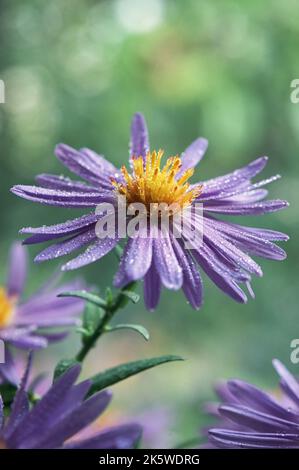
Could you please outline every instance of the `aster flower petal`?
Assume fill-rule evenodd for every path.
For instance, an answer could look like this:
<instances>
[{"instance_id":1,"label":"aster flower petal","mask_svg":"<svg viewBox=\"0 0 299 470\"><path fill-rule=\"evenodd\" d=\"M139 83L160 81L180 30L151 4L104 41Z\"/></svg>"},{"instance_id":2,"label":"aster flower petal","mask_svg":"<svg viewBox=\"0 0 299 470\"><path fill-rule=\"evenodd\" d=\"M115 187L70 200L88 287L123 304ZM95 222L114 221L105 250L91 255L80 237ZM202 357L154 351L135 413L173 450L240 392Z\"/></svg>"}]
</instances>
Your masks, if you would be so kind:
<instances>
[{"instance_id":1,"label":"aster flower petal","mask_svg":"<svg viewBox=\"0 0 299 470\"><path fill-rule=\"evenodd\" d=\"M154 263L152 263L144 278L144 299L146 307L150 311L154 310L157 306L159 301L161 290L161 282L157 271Z\"/></svg>"},{"instance_id":2,"label":"aster flower petal","mask_svg":"<svg viewBox=\"0 0 299 470\"><path fill-rule=\"evenodd\" d=\"M203 301L202 282L200 274L191 256L188 251L183 248L181 243L173 237L172 241L175 252L183 271L183 284L182 288L188 301L189 301L193 308L199 309Z\"/></svg>"},{"instance_id":3,"label":"aster flower petal","mask_svg":"<svg viewBox=\"0 0 299 470\"><path fill-rule=\"evenodd\" d=\"M197 139L182 153L181 157L182 161L182 165L180 171L177 176L179 177L187 170L196 166L200 162L204 155L208 147L208 143L207 139L201 137Z\"/></svg>"},{"instance_id":4,"label":"aster flower petal","mask_svg":"<svg viewBox=\"0 0 299 470\"><path fill-rule=\"evenodd\" d=\"M15 194L25 199L47 205L64 207L69 208L87 208L94 207L104 202L113 203L115 202L115 195L110 191L103 191L101 192L97 191L85 193L69 190L69 191L49 189L35 186L23 185L19 185L14 187L10 190Z\"/></svg>"},{"instance_id":5,"label":"aster flower petal","mask_svg":"<svg viewBox=\"0 0 299 470\"><path fill-rule=\"evenodd\" d=\"M27 253L21 243L15 242L11 247L8 266L9 266L8 272L7 287L7 292L10 297L20 297L23 292L24 287L26 279L27 271Z\"/></svg>"},{"instance_id":6,"label":"aster flower petal","mask_svg":"<svg viewBox=\"0 0 299 470\"><path fill-rule=\"evenodd\" d=\"M65 271L76 269L96 261L98 260L110 252L117 244L120 239L116 238L105 237L107 238L99 239L93 244L88 247L85 252L63 265L61 269Z\"/></svg>"},{"instance_id":7,"label":"aster flower petal","mask_svg":"<svg viewBox=\"0 0 299 470\"><path fill-rule=\"evenodd\" d=\"M28 413L29 409L29 403L27 395L25 389L28 381L29 373L31 365L32 357L30 353L26 368L19 387L14 399L12 406L11 411L9 422L5 429L4 433L5 439L9 439L23 419L26 414Z\"/></svg>"},{"instance_id":8,"label":"aster flower petal","mask_svg":"<svg viewBox=\"0 0 299 470\"><path fill-rule=\"evenodd\" d=\"M203 190L201 195L201 199L206 199L217 198L219 195L223 198L226 192L231 192L231 190L236 188L241 185L248 184L248 181L253 178L263 170L267 163L269 157L260 157L249 164L231 173L202 182L203 186Z\"/></svg>"},{"instance_id":9,"label":"aster flower petal","mask_svg":"<svg viewBox=\"0 0 299 470\"><path fill-rule=\"evenodd\" d=\"M169 289L173 289L177 290L181 288L183 283L183 272L175 253L172 244L169 234L165 230L163 234L160 230L158 237L153 239L153 253L155 265L160 278L161 282L165 287Z\"/></svg>"},{"instance_id":10,"label":"aster flower petal","mask_svg":"<svg viewBox=\"0 0 299 470\"><path fill-rule=\"evenodd\" d=\"M73 252L82 248L87 245L96 241L97 239L95 232L95 226L92 227L84 231L83 233L77 234L67 239L50 246L43 250L35 257L34 261L39 263L43 262L63 256L67 255Z\"/></svg>"},{"instance_id":11,"label":"aster flower petal","mask_svg":"<svg viewBox=\"0 0 299 470\"><path fill-rule=\"evenodd\" d=\"M139 237L133 238L129 238L123 255L125 259L124 261L125 265L126 272L129 279L133 281L143 278L148 270L151 264L152 260L152 239L149 237L143 237L142 232ZM142 256L140 255L142 252Z\"/></svg>"},{"instance_id":12,"label":"aster flower petal","mask_svg":"<svg viewBox=\"0 0 299 470\"><path fill-rule=\"evenodd\" d=\"M48 347L48 340L44 337L38 335L34 333L36 331L37 327L31 324L30 326L26 327L17 327L7 328L1 331L0 332L0 336L4 341L9 343L14 346L21 349L33 350Z\"/></svg>"},{"instance_id":13,"label":"aster flower petal","mask_svg":"<svg viewBox=\"0 0 299 470\"><path fill-rule=\"evenodd\" d=\"M130 152L130 160L133 156L136 157L142 156L145 160L146 155L149 150L149 143L148 132L146 122L144 116L140 113L136 113L133 117L131 125L131 129Z\"/></svg>"},{"instance_id":14,"label":"aster flower petal","mask_svg":"<svg viewBox=\"0 0 299 470\"><path fill-rule=\"evenodd\" d=\"M141 426L137 424L127 424L108 429L100 432L89 438L82 440L72 442L64 446L65 449L130 449L135 448L141 436L142 430Z\"/></svg>"},{"instance_id":15,"label":"aster flower petal","mask_svg":"<svg viewBox=\"0 0 299 470\"><path fill-rule=\"evenodd\" d=\"M96 159L94 153L92 153L87 149L83 149L83 151L78 151L67 145L63 144L58 144L55 149L55 154L58 158L69 170L90 183L96 186L100 186L104 178L105 183L110 181L107 175L107 169L111 167L109 163L106 164L104 158L99 156L100 158Z\"/></svg>"},{"instance_id":16,"label":"aster flower petal","mask_svg":"<svg viewBox=\"0 0 299 470\"><path fill-rule=\"evenodd\" d=\"M59 447L60 443L65 441L90 424L106 409L111 399L111 393L106 391L105 391L92 396L81 404L81 403L70 412L63 412L62 414L42 436L39 429L36 433L32 433L29 437L22 439L22 448L31 448L48 449ZM56 411L56 418L57 416L57 409Z\"/></svg>"},{"instance_id":17,"label":"aster flower petal","mask_svg":"<svg viewBox=\"0 0 299 470\"><path fill-rule=\"evenodd\" d=\"M73 180L68 177L60 176L49 174L41 174L36 176L35 180L38 185L44 188L61 190L66 191L72 190L78 192L86 193L90 193L94 192L97 188L93 186L89 186L83 182ZM112 189L111 183L105 179L105 180L101 181L101 189Z\"/></svg>"},{"instance_id":18,"label":"aster flower petal","mask_svg":"<svg viewBox=\"0 0 299 470\"><path fill-rule=\"evenodd\" d=\"M238 380L232 380L220 388L224 392L221 397L225 404L218 406L220 418L220 427L209 429L210 442L217 447L226 448L299 448L299 408L298 391L299 383L278 360L274 360L273 364L281 378L282 397L277 398L245 382ZM290 406L291 400L295 405Z\"/></svg>"},{"instance_id":19,"label":"aster flower petal","mask_svg":"<svg viewBox=\"0 0 299 470\"><path fill-rule=\"evenodd\" d=\"M253 215L255 216L278 211L289 206L288 201L278 200L267 200L267 201L249 204L244 204L240 203L234 204L224 202L222 203L219 201L205 204L204 210L210 212L228 215Z\"/></svg>"},{"instance_id":20,"label":"aster flower petal","mask_svg":"<svg viewBox=\"0 0 299 470\"><path fill-rule=\"evenodd\" d=\"M42 421L44 429L50 428L57 419L55 409L58 403L65 399L80 374L81 368L80 366L73 366L58 379L49 390L26 417L26 426L18 425L12 435L10 435L10 445L15 448L19 448L23 443L24 440L28 441L35 436L40 437L40 424Z\"/></svg>"},{"instance_id":21,"label":"aster flower petal","mask_svg":"<svg viewBox=\"0 0 299 470\"><path fill-rule=\"evenodd\" d=\"M3 401L1 395L0 396L0 432L3 427L4 423L4 406Z\"/></svg>"},{"instance_id":22,"label":"aster flower petal","mask_svg":"<svg viewBox=\"0 0 299 470\"><path fill-rule=\"evenodd\" d=\"M297 448L298 444L297 440L299 436L295 433L261 433L253 432L235 431L215 428L209 432L211 442L222 448L248 448L252 449L257 448Z\"/></svg>"},{"instance_id":23,"label":"aster flower petal","mask_svg":"<svg viewBox=\"0 0 299 470\"><path fill-rule=\"evenodd\" d=\"M10 383L14 385L18 385L19 383L19 377L17 373L15 360L9 348L6 345L5 350L5 362L6 363L0 364L0 384L3 380L3 382Z\"/></svg>"},{"instance_id":24,"label":"aster flower petal","mask_svg":"<svg viewBox=\"0 0 299 470\"><path fill-rule=\"evenodd\" d=\"M273 361L273 365L281 378L282 384L284 390L294 403L296 403L298 407L299 405L299 383L293 376L279 360L275 359Z\"/></svg>"}]
</instances>

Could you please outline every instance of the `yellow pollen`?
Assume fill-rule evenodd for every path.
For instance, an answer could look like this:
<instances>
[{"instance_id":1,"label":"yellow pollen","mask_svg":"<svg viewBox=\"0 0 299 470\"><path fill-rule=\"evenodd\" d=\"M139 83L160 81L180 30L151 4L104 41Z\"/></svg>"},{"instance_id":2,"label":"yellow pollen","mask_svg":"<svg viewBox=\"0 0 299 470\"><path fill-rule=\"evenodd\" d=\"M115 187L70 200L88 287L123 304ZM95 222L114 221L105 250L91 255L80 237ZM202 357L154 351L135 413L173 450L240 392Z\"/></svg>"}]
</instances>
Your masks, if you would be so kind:
<instances>
[{"instance_id":1,"label":"yellow pollen","mask_svg":"<svg viewBox=\"0 0 299 470\"><path fill-rule=\"evenodd\" d=\"M161 169L161 161L164 152L161 150L147 153L145 164L142 156L132 158L133 169L131 175L128 171L126 167L122 166L121 171L125 181L124 183L120 183L112 178L112 183L120 195L125 196L127 204L136 203L143 203L149 209L150 204L159 203L163 203L168 205L175 204L181 209L190 205L195 198L199 196L202 191L202 186L199 185L191 189L188 180L194 174L194 169L188 169L178 178L179 173L182 165L181 160L178 156L173 156L167 159L165 164Z\"/></svg>"},{"instance_id":2,"label":"yellow pollen","mask_svg":"<svg viewBox=\"0 0 299 470\"><path fill-rule=\"evenodd\" d=\"M9 325L13 317L14 309L15 299L9 298L4 288L0 286L0 328L3 328Z\"/></svg>"}]
</instances>

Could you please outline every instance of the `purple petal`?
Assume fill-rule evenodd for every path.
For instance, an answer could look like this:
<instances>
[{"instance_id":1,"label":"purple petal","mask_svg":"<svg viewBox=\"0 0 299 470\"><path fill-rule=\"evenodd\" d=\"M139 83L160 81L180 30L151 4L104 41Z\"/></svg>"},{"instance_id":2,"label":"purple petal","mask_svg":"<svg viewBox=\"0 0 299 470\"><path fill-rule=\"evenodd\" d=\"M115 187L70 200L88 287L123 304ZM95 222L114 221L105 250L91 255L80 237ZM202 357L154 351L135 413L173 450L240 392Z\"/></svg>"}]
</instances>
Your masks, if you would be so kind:
<instances>
[{"instance_id":1,"label":"purple petal","mask_svg":"<svg viewBox=\"0 0 299 470\"><path fill-rule=\"evenodd\" d=\"M10 251L9 262L9 267L7 283L7 292L10 297L20 297L23 291L26 279L27 271L27 252L20 242L15 242L12 246Z\"/></svg>"},{"instance_id":2,"label":"purple petal","mask_svg":"<svg viewBox=\"0 0 299 470\"><path fill-rule=\"evenodd\" d=\"M180 171L177 176L179 177L187 170L196 166L200 161L204 155L207 149L208 145L208 141L204 138L198 138L183 152L181 156L182 164Z\"/></svg>"},{"instance_id":3,"label":"purple petal","mask_svg":"<svg viewBox=\"0 0 299 470\"><path fill-rule=\"evenodd\" d=\"M16 195L25 199L47 205L72 208L90 208L104 202L111 203L115 203L115 197L113 191L107 191L98 192L96 191L84 194L76 191L70 191L56 190L34 186L19 185L12 187L11 191Z\"/></svg>"},{"instance_id":4,"label":"purple petal","mask_svg":"<svg viewBox=\"0 0 299 470\"><path fill-rule=\"evenodd\" d=\"M125 264L125 269L129 279L133 281L138 280L144 277L149 268L151 264L152 258L152 240L150 237L144 238L141 237L129 238L123 255L125 258L124 262Z\"/></svg>"},{"instance_id":5,"label":"purple petal","mask_svg":"<svg viewBox=\"0 0 299 470\"><path fill-rule=\"evenodd\" d=\"M173 248L169 235L165 230L164 233L159 232L159 237L153 239L153 252L155 265L161 281L164 286L169 289L173 289L177 290L181 288L183 283L183 273Z\"/></svg>"},{"instance_id":6,"label":"purple petal","mask_svg":"<svg viewBox=\"0 0 299 470\"><path fill-rule=\"evenodd\" d=\"M65 441L82 430L88 425L97 419L99 415L101 415L108 405L111 399L111 392L104 391L89 398L70 412L62 410L62 415L52 427L38 437L34 435L29 439L25 439L22 443L22 448L38 448L43 449L60 447L63 443Z\"/></svg>"},{"instance_id":7,"label":"purple petal","mask_svg":"<svg viewBox=\"0 0 299 470\"><path fill-rule=\"evenodd\" d=\"M91 228L88 226L95 224L99 219L99 215L92 213L85 215L75 219L70 220L66 222L50 226L32 227L27 227L20 230L20 234L25 234L29 233L35 235L22 242L25 244L38 243L66 236L71 235L84 229Z\"/></svg>"},{"instance_id":8,"label":"purple petal","mask_svg":"<svg viewBox=\"0 0 299 470\"><path fill-rule=\"evenodd\" d=\"M172 241L175 251L178 260L183 270L183 290L188 301L189 301L193 308L199 309L202 304L203 297L202 296L202 281L198 270L191 256L187 250L183 248L179 241L174 238L173 237Z\"/></svg>"},{"instance_id":9,"label":"purple petal","mask_svg":"<svg viewBox=\"0 0 299 470\"><path fill-rule=\"evenodd\" d=\"M140 438L141 438L142 430L141 426L137 424L126 424L128 425L117 426L100 432L91 437L84 440L75 441L68 444L63 448L70 449L131 449L135 448Z\"/></svg>"},{"instance_id":10,"label":"purple petal","mask_svg":"<svg viewBox=\"0 0 299 470\"><path fill-rule=\"evenodd\" d=\"M67 145L63 144L58 144L55 149L55 153L59 160L72 172L96 186L98 186L105 181L109 182L107 175L107 168L113 168L110 163L105 161L103 157L96 158L96 154L88 149L83 149L82 151L78 151Z\"/></svg>"},{"instance_id":11,"label":"purple petal","mask_svg":"<svg viewBox=\"0 0 299 470\"><path fill-rule=\"evenodd\" d=\"M67 255L97 240L95 229L95 225L91 228L78 235L78 234L48 247L42 251L35 257L34 261L39 263L42 262L58 258L59 257Z\"/></svg>"},{"instance_id":12,"label":"purple petal","mask_svg":"<svg viewBox=\"0 0 299 470\"><path fill-rule=\"evenodd\" d=\"M219 407L220 414L225 417L240 425L246 426L250 429L257 431L264 432L271 432L287 430L293 429L299 433L299 423L297 423L287 419L282 419L275 415L265 413L242 405L235 404L233 405L224 405Z\"/></svg>"},{"instance_id":13,"label":"purple petal","mask_svg":"<svg viewBox=\"0 0 299 470\"><path fill-rule=\"evenodd\" d=\"M11 437L10 435L11 447L16 448L21 448L28 442L34 445L34 440L40 438L42 432L46 429L50 429L54 422L60 417L56 415L55 411L57 407L66 397L80 374L81 368L78 364L71 368L60 377L38 403L34 407L26 418L26 426L19 425L16 429Z\"/></svg>"},{"instance_id":14,"label":"purple petal","mask_svg":"<svg viewBox=\"0 0 299 470\"><path fill-rule=\"evenodd\" d=\"M211 429L209 432L211 441L218 447L223 448L294 448L298 447L298 434L294 433L264 433L237 431L222 429Z\"/></svg>"},{"instance_id":15,"label":"purple petal","mask_svg":"<svg viewBox=\"0 0 299 470\"><path fill-rule=\"evenodd\" d=\"M236 204L229 203L225 203L221 204L221 201L211 203L204 203L204 210L210 212L223 214L230 215L262 215L264 214L278 211L288 207L289 203L287 201L279 200L269 200L267 201L250 204L234 203Z\"/></svg>"},{"instance_id":16,"label":"purple petal","mask_svg":"<svg viewBox=\"0 0 299 470\"><path fill-rule=\"evenodd\" d=\"M298 382L295 378L286 368L279 360L275 359L273 361L273 365L281 378L283 387L284 390L291 399L295 403L299 406L299 384Z\"/></svg>"},{"instance_id":17,"label":"purple petal","mask_svg":"<svg viewBox=\"0 0 299 470\"><path fill-rule=\"evenodd\" d=\"M152 263L144 278L144 301L147 309L151 311L155 310L159 302L161 290L161 284L159 276L154 263Z\"/></svg>"},{"instance_id":18,"label":"purple petal","mask_svg":"<svg viewBox=\"0 0 299 470\"><path fill-rule=\"evenodd\" d=\"M0 365L0 378L5 382L7 382L17 386L19 385L19 376L17 370L17 365L11 352L9 348L7 346L5 349L5 363L1 364ZM1 384L1 379L0 382Z\"/></svg>"},{"instance_id":19,"label":"purple petal","mask_svg":"<svg viewBox=\"0 0 299 470\"><path fill-rule=\"evenodd\" d=\"M81 254L77 257L71 260L64 265L60 268L64 271L78 269L78 268L94 262L98 260L107 254L116 246L118 242L118 238L111 238L107 237L103 239L98 239L94 244L89 246L85 252Z\"/></svg>"},{"instance_id":20,"label":"purple petal","mask_svg":"<svg viewBox=\"0 0 299 470\"><path fill-rule=\"evenodd\" d=\"M93 186L89 186L85 183L80 181L75 181L67 177L60 175L59 176L50 174L41 174L36 176L35 181L36 179L37 184L45 188L59 190L73 191L85 193L92 193L99 189L112 189L112 185L109 180L104 180L99 184Z\"/></svg>"},{"instance_id":21,"label":"purple petal","mask_svg":"<svg viewBox=\"0 0 299 470\"><path fill-rule=\"evenodd\" d=\"M13 404L11 410L8 423L5 429L4 434L5 439L9 440L16 429L29 412L29 403L25 389L28 381L28 377L30 372L32 359L32 354L30 354L28 360L26 368L23 376L21 380L20 386L14 398Z\"/></svg>"},{"instance_id":22,"label":"purple petal","mask_svg":"<svg viewBox=\"0 0 299 470\"><path fill-rule=\"evenodd\" d=\"M146 155L149 150L149 145L148 132L146 123L145 119L142 114L136 113L133 117L131 125L131 130L130 153L130 159L133 157L137 157L141 156L145 159Z\"/></svg>"}]
</instances>

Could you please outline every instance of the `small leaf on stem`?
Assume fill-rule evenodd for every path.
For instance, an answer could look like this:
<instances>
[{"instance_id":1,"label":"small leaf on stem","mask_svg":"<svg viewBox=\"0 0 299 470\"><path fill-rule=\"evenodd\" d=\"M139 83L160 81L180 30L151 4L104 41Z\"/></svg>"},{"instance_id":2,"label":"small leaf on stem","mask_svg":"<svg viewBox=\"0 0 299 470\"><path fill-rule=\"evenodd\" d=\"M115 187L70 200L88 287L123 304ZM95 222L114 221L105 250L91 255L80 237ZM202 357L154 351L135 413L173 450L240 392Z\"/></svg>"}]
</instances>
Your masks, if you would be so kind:
<instances>
[{"instance_id":1,"label":"small leaf on stem","mask_svg":"<svg viewBox=\"0 0 299 470\"><path fill-rule=\"evenodd\" d=\"M135 331L142 335L145 340L148 341L150 336L148 330L144 327L142 325L130 324L119 324L112 327L106 327L105 331L107 332L111 332L116 330L125 329L130 329Z\"/></svg>"}]
</instances>

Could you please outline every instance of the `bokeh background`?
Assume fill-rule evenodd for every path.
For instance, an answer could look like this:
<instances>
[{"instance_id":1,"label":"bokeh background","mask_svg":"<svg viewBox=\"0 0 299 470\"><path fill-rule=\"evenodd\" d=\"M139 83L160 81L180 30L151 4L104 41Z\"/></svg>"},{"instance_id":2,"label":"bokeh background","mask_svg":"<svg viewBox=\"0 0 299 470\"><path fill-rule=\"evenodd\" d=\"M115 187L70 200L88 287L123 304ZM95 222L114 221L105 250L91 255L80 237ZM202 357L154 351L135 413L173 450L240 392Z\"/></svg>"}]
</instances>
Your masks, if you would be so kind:
<instances>
[{"instance_id":1,"label":"bokeh background","mask_svg":"<svg viewBox=\"0 0 299 470\"><path fill-rule=\"evenodd\" d=\"M261 262L265 277L252 283L257 297L246 305L236 304L205 279L205 305L200 311L193 311L180 292L165 292L156 313L147 313L141 304L129 306L119 314L118 320L144 324L152 336L148 343L132 333L124 331L106 336L88 358L84 371L85 376L124 361L171 353L182 355L187 361L162 366L114 387L114 402L106 418L110 423L135 415L162 427L154 432L155 441L148 444L155 447L171 445L195 436L207 420L201 410L203 401L213 398L212 384L220 378L239 377L271 389L277 384L270 360L277 356L296 372L289 359L291 339L299 337L298 308L298 229L299 106L290 102L290 82L299 76L298 36L299 32L299 10L297 0L248 1L196 0L173 1L169 0L54 0L42 2L38 0L0 1L1 78L6 84L6 103L0 105L0 171L1 223L0 278L4 281L8 248L22 226L56 223L80 215L80 211L46 207L20 200L9 193L9 188L16 183L32 184L34 174L46 172L68 174L53 156L55 143L64 142L75 147L90 147L120 165L127 160L130 119L135 110L142 111L147 118L153 148L164 148L167 154L179 153L199 135L209 138L210 147L196 174L201 179L219 175L246 164L256 157L267 154L271 157L264 175L282 174L283 178L269 187L271 196L288 199L292 204L287 211L242 222L284 231L292 235L287 247L288 259L283 263ZM103 289L110 284L118 262L113 254L103 260L82 270L79 274ZM36 367L50 370L59 358L69 356L78 349L78 336L74 332L69 341L36 356ZM32 291L56 269L58 264L54 262L44 265L32 265L28 291ZM30 253L31 259L39 249L32 247Z\"/></svg>"}]
</instances>

